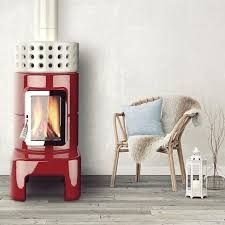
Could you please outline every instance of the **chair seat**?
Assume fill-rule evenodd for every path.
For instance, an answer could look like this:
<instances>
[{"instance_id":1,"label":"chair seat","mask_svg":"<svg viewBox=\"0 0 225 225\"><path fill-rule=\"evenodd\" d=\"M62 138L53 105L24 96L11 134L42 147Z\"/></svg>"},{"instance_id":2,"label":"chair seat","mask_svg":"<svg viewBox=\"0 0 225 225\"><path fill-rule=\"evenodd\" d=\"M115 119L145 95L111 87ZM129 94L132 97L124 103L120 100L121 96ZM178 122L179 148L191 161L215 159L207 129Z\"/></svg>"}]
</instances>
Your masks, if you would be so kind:
<instances>
[{"instance_id":1,"label":"chair seat","mask_svg":"<svg viewBox=\"0 0 225 225\"><path fill-rule=\"evenodd\" d=\"M122 142L118 142L118 144L120 152L129 152L128 143L127 141L120 141ZM161 147L157 152L161 153L168 154L168 146L164 146L166 147ZM178 141L174 141L172 144L172 145L174 149L178 149L179 143Z\"/></svg>"},{"instance_id":2,"label":"chair seat","mask_svg":"<svg viewBox=\"0 0 225 225\"><path fill-rule=\"evenodd\" d=\"M129 152L128 145L127 141L123 141L119 143L118 142L119 151L122 152Z\"/></svg>"}]
</instances>

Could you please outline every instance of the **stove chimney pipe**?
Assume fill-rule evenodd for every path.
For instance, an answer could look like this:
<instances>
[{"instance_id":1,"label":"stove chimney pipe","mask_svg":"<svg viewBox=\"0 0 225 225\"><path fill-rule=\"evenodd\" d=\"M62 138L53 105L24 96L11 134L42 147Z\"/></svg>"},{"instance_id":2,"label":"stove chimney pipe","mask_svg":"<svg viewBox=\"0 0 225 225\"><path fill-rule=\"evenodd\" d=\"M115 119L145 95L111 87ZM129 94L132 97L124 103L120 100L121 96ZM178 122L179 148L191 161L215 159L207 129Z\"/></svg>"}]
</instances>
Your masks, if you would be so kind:
<instances>
[{"instance_id":1,"label":"stove chimney pipe","mask_svg":"<svg viewBox=\"0 0 225 225\"><path fill-rule=\"evenodd\" d=\"M34 27L35 31L34 34L35 41L55 41L57 40L58 32L58 0L35 0L35 11L34 16L35 14L34 23Z\"/></svg>"}]
</instances>

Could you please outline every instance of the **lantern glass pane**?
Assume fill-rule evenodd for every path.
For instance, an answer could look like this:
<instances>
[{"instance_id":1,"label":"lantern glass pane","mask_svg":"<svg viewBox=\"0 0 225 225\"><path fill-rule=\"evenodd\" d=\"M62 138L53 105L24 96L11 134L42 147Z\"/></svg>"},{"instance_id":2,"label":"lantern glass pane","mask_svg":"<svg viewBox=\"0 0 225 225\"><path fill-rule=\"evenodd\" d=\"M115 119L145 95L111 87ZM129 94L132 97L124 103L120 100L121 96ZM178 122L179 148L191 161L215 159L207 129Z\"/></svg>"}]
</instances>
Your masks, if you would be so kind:
<instances>
[{"instance_id":1,"label":"lantern glass pane","mask_svg":"<svg viewBox=\"0 0 225 225\"><path fill-rule=\"evenodd\" d=\"M207 179L206 175L203 175L203 188L206 188L206 179Z\"/></svg>"},{"instance_id":2,"label":"lantern glass pane","mask_svg":"<svg viewBox=\"0 0 225 225\"><path fill-rule=\"evenodd\" d=\"M191 177L192 176L188 175L188 182L187 185L189 189L191 186Z\"/></svg>"}]
</instances>

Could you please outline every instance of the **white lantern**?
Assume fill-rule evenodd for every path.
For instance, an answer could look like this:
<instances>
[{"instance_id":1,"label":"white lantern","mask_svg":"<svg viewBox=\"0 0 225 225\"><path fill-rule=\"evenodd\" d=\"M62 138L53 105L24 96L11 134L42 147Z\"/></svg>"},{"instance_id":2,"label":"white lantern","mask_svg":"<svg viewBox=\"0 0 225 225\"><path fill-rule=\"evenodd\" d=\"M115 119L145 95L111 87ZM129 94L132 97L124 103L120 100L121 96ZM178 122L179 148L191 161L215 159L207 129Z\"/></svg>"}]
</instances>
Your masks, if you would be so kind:
<instances>
[{"instance_id":1,"label":"white lantern","mask_svg":"<svg viewBox=\"0 0 225 225\"><path fill-rule=\"evenodd\" d=\"M188 196L191 198L195 197L199 197L203 198L207 196L207 160L203 160L198 149L199 148L195 148L193 152L193 155L187 160L186 165L186 196Z\"/></svg>"}]
</instances>

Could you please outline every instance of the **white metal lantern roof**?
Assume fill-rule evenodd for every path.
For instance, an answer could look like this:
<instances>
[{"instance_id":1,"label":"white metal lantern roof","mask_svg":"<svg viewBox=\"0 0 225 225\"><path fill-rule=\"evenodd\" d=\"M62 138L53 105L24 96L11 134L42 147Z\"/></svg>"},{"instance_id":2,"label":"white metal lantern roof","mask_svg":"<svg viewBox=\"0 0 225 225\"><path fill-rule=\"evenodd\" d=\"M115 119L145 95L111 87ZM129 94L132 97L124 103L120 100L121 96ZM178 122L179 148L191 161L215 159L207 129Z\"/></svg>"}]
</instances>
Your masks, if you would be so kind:
<instances>
[{"instance_id":1,"label":"white metal lantern roof","mask_svg":"<svg viewBox=\"0 0 225 225\"><path fill-rule=\"evenodd\" d=\"M196 146L193 152L193 155L191 156L191 160L202 160L202 158L199 151L197 147Z\"/></svg>"}]
</instances>

